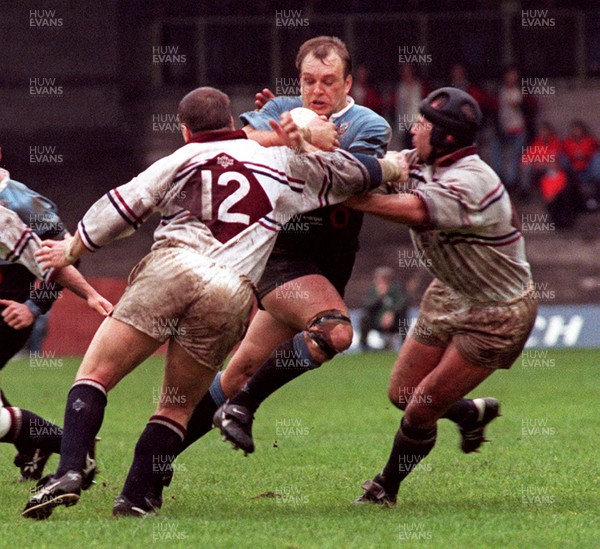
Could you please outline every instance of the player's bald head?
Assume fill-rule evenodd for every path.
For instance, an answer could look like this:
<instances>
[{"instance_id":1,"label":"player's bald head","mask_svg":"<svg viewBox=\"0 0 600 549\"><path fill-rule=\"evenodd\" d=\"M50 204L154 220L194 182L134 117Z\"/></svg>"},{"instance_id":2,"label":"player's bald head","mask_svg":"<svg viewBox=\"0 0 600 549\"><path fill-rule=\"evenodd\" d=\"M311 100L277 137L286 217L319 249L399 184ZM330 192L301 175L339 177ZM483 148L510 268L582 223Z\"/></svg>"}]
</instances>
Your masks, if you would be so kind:
<instances>
[{"instance_id":1,"label":"player's bald head","mask_svg":"<svg viewBox=\"0 0 600 549\"><path fill-rule=\"evenodd\" d=\"M229 97L224 93L217 89L210 87L200 87L187 94L180 102L178 108L178 116L179 122L185 125L192 133L231 128L232 124L231 103Z\"/></svg>"}]
</instances>

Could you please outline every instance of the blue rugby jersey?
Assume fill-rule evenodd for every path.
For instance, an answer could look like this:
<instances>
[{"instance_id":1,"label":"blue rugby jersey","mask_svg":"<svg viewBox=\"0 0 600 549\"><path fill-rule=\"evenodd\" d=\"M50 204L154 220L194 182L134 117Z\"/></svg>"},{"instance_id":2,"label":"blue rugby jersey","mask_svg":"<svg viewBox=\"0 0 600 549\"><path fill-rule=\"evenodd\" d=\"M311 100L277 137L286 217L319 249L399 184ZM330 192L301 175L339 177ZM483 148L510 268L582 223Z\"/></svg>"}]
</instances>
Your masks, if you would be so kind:
<instances>
[{"instance_id":1,"label":"blue rugby jersey","mask_svg":"<svg viewBox=\"0 0 600 549\"><path fill-rule=\"evenodd\" d=\"M327 257L356 253L359 247L358 237L362 224L363 214L339 204L316 210L297 216L287 224L278 236L275 249L282 251L294 251ZM352 98L348 97L348 104L344 109L331 115L329 119L337 128L340 148L355 153L360 153L383 158L391 136L391 129L386 120L368 108L355 104ZM271 130L269 120L278 121L282 113L302 106L301 96L296 97L278 97L267 102L260 111L250 111L241 115L241 121L257 130Z\"/></svg>"}]
</instances>

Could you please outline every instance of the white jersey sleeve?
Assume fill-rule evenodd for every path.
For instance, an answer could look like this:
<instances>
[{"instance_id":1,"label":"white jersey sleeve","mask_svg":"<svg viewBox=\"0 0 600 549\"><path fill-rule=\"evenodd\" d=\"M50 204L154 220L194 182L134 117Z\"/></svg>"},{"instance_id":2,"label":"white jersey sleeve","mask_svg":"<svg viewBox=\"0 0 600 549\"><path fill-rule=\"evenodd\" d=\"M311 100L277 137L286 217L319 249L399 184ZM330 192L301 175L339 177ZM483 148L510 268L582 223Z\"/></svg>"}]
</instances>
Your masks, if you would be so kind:
<instances>
[{"instance_id":1,"label":"white jersey sleeve","mask_svg":"<svg viewBox=\"0 0 600 549\"><path fill-rule=\"evenodd\" d=\"M4 259L8 261L21 264L37 277L47 282L54 276L55 269L43 269L36 259L34 254L41 248L41 241L31 230L28 226L24 224L16 213L4 207L0 206L0 259Z\"/></svg>"},{"instance_id":2,"label":"white jersey sleeve","mask_svg":"<svg viewBox=\"0 0 600 549\"><path fill-rule=\"evenodd\" d=\"M129 236L143 224L165 199L170 189L179 165L175 164L168 157L159 160L126 184L111 190L98 200L88 211L78 225L79 236L87 249L93 252L112 241L121 238Z\"/></svg>"},{"instance_id":3,"label":"white jersey sleeve","mask_svg":"<svg viewBox=\"0 0 600 549\"><path fill-rule=\"evenodd\" d=\"M368 191L380 185L382 174L380 166L376 158L366 155L349 153L340 149L330 153L320 152L299 154L287 148L282 147L280 153L286 158L288 179L291 183L290 191L296 183L301 185L302 192L300 198L292 192L284 193L278 204L278 208L282 208L282 203L288 204L282 209L291 216L299 213L303 213L342 202L350 196Z\"/></svg>"}]
</instances>

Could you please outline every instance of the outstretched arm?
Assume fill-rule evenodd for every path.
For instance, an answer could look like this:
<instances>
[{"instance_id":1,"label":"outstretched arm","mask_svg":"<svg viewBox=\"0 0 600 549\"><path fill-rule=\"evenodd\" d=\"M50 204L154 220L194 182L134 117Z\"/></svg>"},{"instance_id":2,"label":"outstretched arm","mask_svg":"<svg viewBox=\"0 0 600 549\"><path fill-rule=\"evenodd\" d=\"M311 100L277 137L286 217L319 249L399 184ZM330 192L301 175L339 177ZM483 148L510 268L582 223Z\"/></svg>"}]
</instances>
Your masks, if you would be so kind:
<instances>
[{"instance_id":1,"label":"outstretched arm","mask_svg":"<svg viewBox=\"0 0 600 549\"><path fill-rule=\"evenodd\" d=\"M396 195L383 195L370 193L352 197L343 203L356 210L368 213L374 214L387 220L415 227L424 226L429 223L429 214L425 203L419 196L409 193L400 193Z\"/></svg>"},{"instance_id":2,"label":"outstretched arm","mask_svg":"<svg viewBox=\"0 0 600 549\"><path fill-rule=\"evenodd\" d=\"M41 249L36 252L35 257L45 270L52 267L57 269L54 280L86 301L88 306L105 317L112 310L112 304L98 293L75 268L71 265L87 252L77 233L73 236L60 241L45 240Z\"/></svg>"},{"instance_id":3,"label":"outstretched arm","mask_svg":"<svg viewBox=\"0 0 600 549\"><path fill-rule=\"evenodd\" d=\"M68 266L61 269L57 272L55 280L63 286L69 289L74 293L86 301L88 306L103 316L108 315L112 309L112 304L97 292L77 270L72 266Z\"/></svg>"}]
</instances>

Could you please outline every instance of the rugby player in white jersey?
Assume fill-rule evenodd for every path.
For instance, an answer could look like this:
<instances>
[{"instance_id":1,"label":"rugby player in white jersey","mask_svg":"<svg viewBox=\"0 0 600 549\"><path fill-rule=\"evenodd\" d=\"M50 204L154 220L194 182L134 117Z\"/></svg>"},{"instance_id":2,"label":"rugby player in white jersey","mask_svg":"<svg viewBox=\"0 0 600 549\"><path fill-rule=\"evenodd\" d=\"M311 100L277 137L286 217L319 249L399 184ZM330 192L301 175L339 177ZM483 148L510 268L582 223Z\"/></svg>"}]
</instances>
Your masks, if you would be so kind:
<instances>
[{"instance_id":1,"label":"rugby player in white jersey","mask_svg":"<svg viewBox=\"0 0 600 549\"><path fill-rule=\"evenodd\" d=\"M301 153L286 147L265 148L233 128L229 97L214 88L199 88L186 95L179 104L178 114L186 144L170 155L158 161L127 184L110 191L90 208L78 225L77 235L67 241L47 241L39 257L42 262L56 267L71 263L85 253L95 251L113 240L133 233L155 210L162 214L151 252L133 269L124 295L97 332L83 360L67 399L60 462L57 472L43 484L27 504L22 514L27 518L46 519L56 505L75 505L80 495L85 453L101 426L109 390L168 340L162 395L176 391L179 399L161 399L139 440L125 485L112 510L115 515L143 516L161 506L161 501L153 496L162 484L162 471L155 471L154 463L170 464L180 450L190 415L227 356L246 330L253 302L254 284L259 280L282 223L295 214L342 201L353 195L407 175L406 165L397 153L380 160L362 154L343 151ZM288 112L270 126L291 145L302 150L309 149ZM304 345L308 349L321 329L317 325L305 334Z\"/></svg>"},{"instance_id":2,"label":"rugby player in white jersey","mask_svg":"<svg viewBox=\"0 0 600 549\"><path fill-rule=\"evenodd\" d=\"M56 282L66 287L85 300L90 308L106 317L113 306L95 290L75 268L70 266L59 270L43 268L36 260L34 253L41 249L41 241L29 226L25 225L17 213L0 205L0 259L23 266L37 278L47 283ZM0 442L14 444L19 448L20 455L31 455L33 459L28 465L30 471L40 474L46 461L51 454L60 450L61 428L29 410L10 405L0 389ZM21 303L10 300L0 299L0 305L3 309L1 313L4 322L15 330L23 329L27 324L28 320L22 316ZM84 469L82 484L83 489L90 486L94 478L96 467L92 452ZM2 341L8 348L10 342Z\"/></svg>"},{"instance_id":3,"label":"rugby player in white jersey","mask_svg":"<svg viewBox=\"0 0 600 549\"><path fill-rule=\"evenodd\" d=\"M392 196L373 194L351 198L346 204L359 210L410 226L413 243L434 277L421 302L418 320L402 347L391 374L388 394L392 404L405 411L388 461L381 473L362 485L366 491L356 502L394 505L401 482L431 450L435 444L437 419L447 418L457 423L461 437L461 449L467 453L476 451L485 440L484 429L499 413L499 401L491 398L463 398L497 369L509 368L522 351L536 318L537 304L533 293L530 267L526 258L524 241L508 194L496 173L477 155L474 140L481 118L479 107L471 96L455 88L442 88L432 92L420 105L420 118L411 131L415 149L404 152L410 167L409 178L410 192Z\"/></svg>"}]
</instances>

